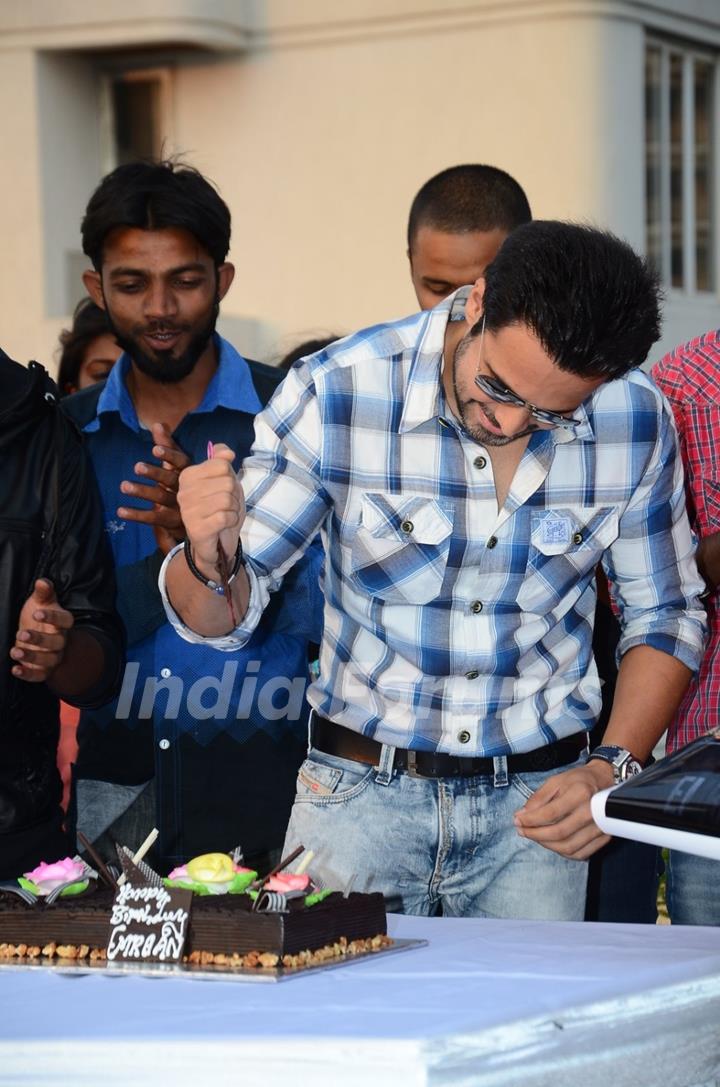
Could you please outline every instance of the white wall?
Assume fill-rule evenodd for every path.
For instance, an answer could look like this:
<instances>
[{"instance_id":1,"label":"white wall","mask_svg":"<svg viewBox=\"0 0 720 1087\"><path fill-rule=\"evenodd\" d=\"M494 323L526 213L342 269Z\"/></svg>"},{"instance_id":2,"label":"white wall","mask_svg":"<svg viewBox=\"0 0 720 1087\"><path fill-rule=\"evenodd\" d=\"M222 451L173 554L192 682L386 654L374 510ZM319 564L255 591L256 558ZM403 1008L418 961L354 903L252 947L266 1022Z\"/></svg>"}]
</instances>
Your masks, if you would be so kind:
<instances>
[{"instance_id":1,"label":"white wall","mask_svg":"<svg viewBox=\"0 0 720 1087\"><path fill-rule=\"evenodd\" d=\"M98 122L99 96L96 76L88 58L43 52L38 58L38 155L40 170L44 248L42 261L44 274L45 311L48 318L62 318L83 293L80 283L68 283L69 266L81 248L79 226L89 194L100 173L100 132Z\"/></svg>"},{"instance_id":2,"label":"white wall","mask_svg":"<svg viewBox=\"0 0 720 1087\"><path fill-rule=\"evenodd\" d=\"M4 46L12 48L33 48L46 50L95 49L135 46L164 45L168 42L213 49L234 49L244 46L254 0L100 0L91 5L85 0L0 0L0 36Z\"/></svg>"},{"instance_id":3,"label":"white wall","mask_svg":"<svg viewBox=\"0 0 720 1087\"><path fill-rule=\"evenodd\" d=\"M2 326L0 345L10 354L22 361L35 357L45 359L52 339L44 320L44 282L41 259L43 248L42 225L42 204L37 136L37 57L30 49L0 55L0 101L4 102L0 115L0 147L4 148L3 167L0 171L0 236L4 256L0 263L0 298L2 302Z\"/></svg>"},{"instance_id":4,"label":"white wall","mask_svg":"<svg viewBox=\"0 0 720 1087\"><path fill-rule=\"evenodd\" d=\"M596 43L601 22L587 18L440 29L404 37L309 43L248 56L242 61L183 67L176 76L176 143L218 183L233 212L237 281L224 309L273 323L281 338L321 326L343 330L408 313L415 305L407 274L404 231L411 199L424 180L445 166L465 161L487 161L508 169L526 188L536 216L593 219L604 205L603 175L597 171L596 143L603 112L597 95L603 56Z\"/></svg>"},{"instance_id":5,"label":"white wall","mask_svg":"<svg viewBox=\"0 0 720 1087\"><path fill-rule=\"evenodd\" d=\"M321 331L343 331L407 313L415 307L405 256L406 218L414 192L431 174L453 163L485 160L511 171L526 188L536 216L587 220L613 229L642 249L644 242L643 89L644 32L639 19L720 42L719 0L613 0L504 0L359 0L256 0L241 5L251 49L233 54L178 53L172 81L173 145L217 182L233 213L236 281L224 305L223 328L244 351L259 357L278 355L302 337ZM0 227L9 259L0 271L5 313L0 343L17 356L51 359L62 318L66 254L78 247L81 212L99 176L96 56L31 50L17 45L23 25L16 0L13 33L5 36L0 10L0 94L9 107L0 114L0 146L12 149L12 166L0 174ZM666 332L658 352L719 322L717 301L673 298L668 302ZM153 9L173 15L172 0L153 0ZM195 0L182 0L174 14L187 15Z\"/></svg>"},{"instance_id":6,"label":"white wall","mask_svg":"<svg viewBox=\"0 0 720 1087\"><path fill-rule=\"evenodd\" d=\"M35 357L54 370L58 332L67 322L72 300L82 293L72 291L67 272L80 246L79 225L85 203L100 174L97 111L97 85L90 62L80 57L15 50L0 54L0 99L6 104L0 114L0 146L12 149L12 155L4 157L4 168L0 173L0 229L5 257L0 268L3 323L0 346L20 362Z\"/></svg>"},{"instance_id":7,"label":"white wall","mask_svg":"<svg viewBox=\"0 0 720 1087\"><path fill-rule=\"evenodd\" d=\"M226 314L244 315L254 322L248 350L271 356L318 329L341 331L399 315L415 307L405 260L405 226L412 195L428 176L452 163L487 160L508 170L526 187L535 216L585 220L614 230L642 252L645 242L644 151L644 28L627 17L630 5L616 5L612 18L604 5L557 5L553 18L535 17L526 5L524 19L478 19L481 4L453 6L475 10L472 22L429 17L445 5L394 3L394 12L425 9L427 18L415 20L412 33L380 33L372 4L365 4L365 24L352 24L353 3L342 9L354 33L332 35L317 19L309 29L299 7L278 0L268 5L267 46L238 61L185 67L176 73L177 142L217 180L233 211L238 279L225 305ZM688 299L673 294L665 306L665 334L653 353L653 360L681 340L720 323L716 298ZM688 0L685 25L713 16L705 0ZM655 19L677 21L678 5L663 1L652 6ZM720 5L713 10L720 33ZM582 8L599 15L576 14Z\"/></svg>"}]
</instances>

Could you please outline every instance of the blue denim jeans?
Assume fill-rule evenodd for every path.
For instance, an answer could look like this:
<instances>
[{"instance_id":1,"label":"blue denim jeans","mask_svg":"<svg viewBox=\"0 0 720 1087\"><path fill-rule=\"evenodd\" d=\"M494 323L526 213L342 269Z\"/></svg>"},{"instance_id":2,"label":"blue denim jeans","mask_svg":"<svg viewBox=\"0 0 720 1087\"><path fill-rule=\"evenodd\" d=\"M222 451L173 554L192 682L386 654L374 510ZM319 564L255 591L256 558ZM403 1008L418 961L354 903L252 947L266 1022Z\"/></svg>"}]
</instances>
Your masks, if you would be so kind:
<instances>
[{"instance_id":1,"label":"blue denim jeans","mask_svg":"<svg viewBox=\"0 0 720 1087\"><path fill-rule=\"evenodd\" d=\"M671 850L667 868L667 900L668 912L673 924L702 925L720 925L720 861Z\"/></svg>"},{"instance_id":2,"label":"blue denim jeans","mask_svg":"<svg viewBox=\"0 0 720 1087\"><path fill-rule=\"evenodd\" d=\"M299 772L296 797L285 841L285 854L301 843L316 853L310 870L327 886L337 890L378 891L389 897L394 911L420 915L473 916L526 919L583 920L588 863L569 860L516 834L512 816L554 771L507 776L504 759L495 759L495 775L460 778L425 779L398 771L383 785L376 768L311 749Z\"/></svg>"}]
</instances>

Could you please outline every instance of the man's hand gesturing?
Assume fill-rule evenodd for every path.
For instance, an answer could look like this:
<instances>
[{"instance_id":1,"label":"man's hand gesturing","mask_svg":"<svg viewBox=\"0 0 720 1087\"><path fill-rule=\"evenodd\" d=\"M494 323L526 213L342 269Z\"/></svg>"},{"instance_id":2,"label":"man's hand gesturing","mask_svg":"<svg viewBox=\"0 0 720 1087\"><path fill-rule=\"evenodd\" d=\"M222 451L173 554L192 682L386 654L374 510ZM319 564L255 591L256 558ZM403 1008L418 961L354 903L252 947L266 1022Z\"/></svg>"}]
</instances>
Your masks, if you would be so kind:
<instances>
[{"instance_id":1,"label":"man's hand gesturing","mask_svg":"<svg viewBox=\"0 0 720 1087\"><path fill-rule=\"evenodd\" d=\"M201 464L186 468L181 474L178 495L178 503L187 535L191 545L194 562L207 577L217 578L218 549L217 544L219 539L226 556L231 559L235 553L240 529L245 518L245 505L243 492L233 468L234 452L227 445L219 444L214 447L213 457Z\"/></svg>"},{"instance_id":2,"label":"man's hand gesturing","mask_svg":"<svg viewBox=\"0 0 720 1087\"><path fill-rule=\"evenodd\" d=\"M140 462L135 465L135 472L142 477L143 482L124 480L119 487L123 494L144 500L151 504L149 509L140 509L129 507L119 507L117 515L125 520L152 525L158 546L165 555L178 543L185 539L186 533L178 505L177 497L180 476L191 462L189 456L180 449L164 424L153 424L151 430L155 444L152 453L162 461L161 465Z\"/></svg>"},{"instance_id":3,"label":"man's hand gesturing","mask_svg":"<svg viewBox=\"0 0 720 1087\"><path fill-rule=\"evenodd\" d=\"M69 633L74 623L73 615L59 605L52 582L46 579L39 579L35 582L33 592L21 609L15 643L9 654L13 661L12 674L17 678L36 683L45 682L51 674L61 664L66 647Z\"/></svg>"}]
</instances>

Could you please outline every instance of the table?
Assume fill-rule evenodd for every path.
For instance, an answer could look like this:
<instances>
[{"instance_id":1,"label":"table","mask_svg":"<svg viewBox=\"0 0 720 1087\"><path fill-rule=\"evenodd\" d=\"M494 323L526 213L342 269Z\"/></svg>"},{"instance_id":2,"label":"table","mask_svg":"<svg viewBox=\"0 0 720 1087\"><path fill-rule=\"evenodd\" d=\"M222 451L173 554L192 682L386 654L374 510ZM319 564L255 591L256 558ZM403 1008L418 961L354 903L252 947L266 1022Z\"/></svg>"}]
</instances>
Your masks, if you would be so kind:
<instances>
[{"instance_id":1,"label":"table","mask_svg":"<svg viewBox=\"0 0 720 1087\"><path fill-rule=\"evenodd\" d=\"M80 1085L115 1084L221 1087L231 1084L331 1087L427 1087L431 1085L619 1087L659 1084L663 1087L709 1087L720 1078L720 929L437 918L390 917L389 929L397 937L428 939L428 946L274 984L54 974L44 970L0 970L0 1084L8 1085L52 1083Z\"/></svg>"}]
</instances>

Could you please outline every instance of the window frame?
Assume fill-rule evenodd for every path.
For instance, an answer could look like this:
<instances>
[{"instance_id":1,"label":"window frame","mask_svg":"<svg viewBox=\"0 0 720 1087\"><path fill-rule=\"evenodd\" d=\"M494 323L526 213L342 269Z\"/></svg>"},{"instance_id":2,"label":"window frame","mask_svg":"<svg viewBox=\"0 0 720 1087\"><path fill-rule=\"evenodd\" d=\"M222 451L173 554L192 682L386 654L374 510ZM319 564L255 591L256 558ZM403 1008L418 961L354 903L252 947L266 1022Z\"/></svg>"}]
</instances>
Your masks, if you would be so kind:
<instances>
[{"instance_id":1,"label":"window frame","mask_svg":"<svg viewBox=\"0 0 720 1087\"><path fill-rule=\"evenodd\" d=\"M717 190L720 180L720 53L699 44L648 33L645 39L643 84L645 100L648 92L647 70L648 58L651 50L659 51L660 59L659 222L660 259L659 276L669 298L696 298L700 301L716 300L720 291L720 195ZM695 176L696 148L695 136L694 67L696 62L709 64L712 71L712 86L710 98L710 207L709 256L710 288L697 288L697 233ZM670 109L670 55L682 58L682 217L681 221L683 282L682 286L672 283L672 231L671 194L672 151ZM644 113L644 163L645 247L649 253L650 221L648 203L649 140L647 128L647 109Z\"/></svg>"},{"instance_id":2,"label":"window frame","mask_svg":"<svg viewBox=\"0 0 720 1087\"><path fill-rule=\"evenodd\" d=\"M169 149L174 143L172 96L173 88L173 73L171 67L158 65L150 67L131 66L101 72L100 83L100 136L101 164L103 175L110 173L118 165L117 144L113 98L113 85L118 82L132 83L151 82L158 84L157 108L155 122L159 136L156 140L155 157L165 157L170 153Z\"/></svg>"}]
</instances>

